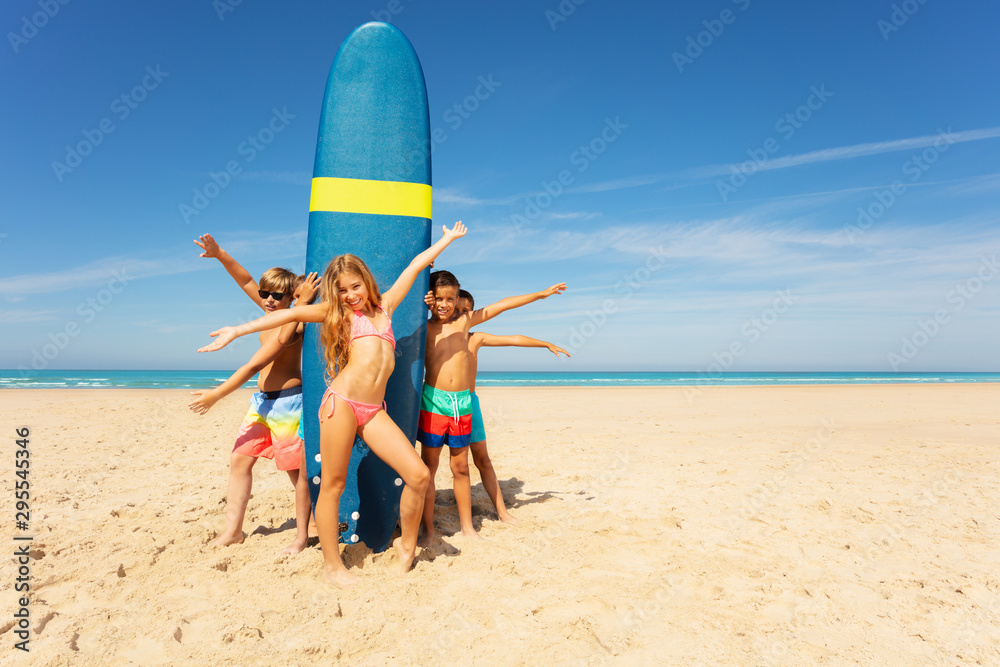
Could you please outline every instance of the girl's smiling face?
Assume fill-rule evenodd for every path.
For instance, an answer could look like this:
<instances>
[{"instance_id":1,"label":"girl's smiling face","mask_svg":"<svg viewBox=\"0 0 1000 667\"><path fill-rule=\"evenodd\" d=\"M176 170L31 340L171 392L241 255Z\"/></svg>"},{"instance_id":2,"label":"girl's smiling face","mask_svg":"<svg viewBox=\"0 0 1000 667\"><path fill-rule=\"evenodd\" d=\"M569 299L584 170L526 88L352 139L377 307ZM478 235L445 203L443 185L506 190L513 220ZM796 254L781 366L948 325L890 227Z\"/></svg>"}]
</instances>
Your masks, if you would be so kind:
<instances>
[{"instance_id":1,"label":"girl's smiling face","mask_svg":"<svg viewBox=\"0 0 1000 667\"><path fill-rule=\"evenodd\" d=\"M352 310L363 310L367 305L369 298L369 294L367 289L361 276L356 274L344 274L337 281L338 296L340 300Z\"/></svg>"}]
</instances>

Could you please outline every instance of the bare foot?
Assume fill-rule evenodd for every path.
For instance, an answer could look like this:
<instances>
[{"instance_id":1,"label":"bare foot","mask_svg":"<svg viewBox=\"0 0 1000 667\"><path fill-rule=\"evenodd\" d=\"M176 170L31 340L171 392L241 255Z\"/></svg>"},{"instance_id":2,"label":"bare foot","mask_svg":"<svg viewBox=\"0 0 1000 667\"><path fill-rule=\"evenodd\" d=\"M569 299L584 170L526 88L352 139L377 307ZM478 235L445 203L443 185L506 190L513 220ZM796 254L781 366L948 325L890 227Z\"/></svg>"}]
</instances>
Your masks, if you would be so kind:
<instances>
[{"instance_id":1,"label":"bare foot","mask_svg":"<svg viewBox=\"0 0 1000 667\"><path fill-rule=\"evenodd\" d=\"M433 543L436 533L432 531L430 532L426 532L421 536L419 538L417 542L417 546L423 548L427 548Z\"/></svg>"},{"instance_id":2,"label":"bare foot","mask_svg":"<svg viewBox=\"0 0 1000 667\"><path fill-rule=\"evenodd\" d=\"M400 559L401 573L404 574L408 572L411 568L416 554L416 550L415 548L411 551L404 550L401 539L401 537L394 539L393 545Z\"/></svg>"},{"instance_id":3,"label":"bare foot","mask_svg":"<svg viewBox=\"0 0 1000 667\"><path fill-rule=\"evenodd\" d=\"M505 512L502 516L498 512L498 519L502 522L509 525L513 526L517 526L520 522L514 517L510 514Z\"/></svg>"},{"instance_id":4,"label":"bare foot","mask_svg":"<svg viewBox=\"0 0 1000 667\"><path fill-rule=\"evenodd\" d=\"M460 534L462 537L481 540L483 539L481 535L476 531L471 528L467 530L463 529Z\"/></svg>"},{"instance_id":5,"label":"bare foot","mask_svg":"<svg viewBox=\"0 0 1000 667\"><path fill-rule=\"evenodd\" d=\"M356 575L343 568L335 569L328 566L324 566L323 575L323 581L328 584L337 586L343 588L349 588L355 586L360 582L360 578Z\"/></svg>"},{"instance_id":6,"label":"bare foot","mask_svg":"<svg viewBox=\"0 0 1000 667\"><path fill-rule=\"evenodd\" d=\"M283 549L280 555L294 555L299 553L304 550L308 543L308 539L302 540L296 539L295 541Z\"/></svg>"},{"instance_id":7,"label":"bare foot","mask_svg":"<svg viewBox=\"0 0 1000 667\"><path fill-rule=\"evenodd\" d=\"M222 534L211 543L212 546L229 546L235 544L242 544L245 538L244 532L240 531L238 535L230 534Z\"/></svg>"}]
</instances>

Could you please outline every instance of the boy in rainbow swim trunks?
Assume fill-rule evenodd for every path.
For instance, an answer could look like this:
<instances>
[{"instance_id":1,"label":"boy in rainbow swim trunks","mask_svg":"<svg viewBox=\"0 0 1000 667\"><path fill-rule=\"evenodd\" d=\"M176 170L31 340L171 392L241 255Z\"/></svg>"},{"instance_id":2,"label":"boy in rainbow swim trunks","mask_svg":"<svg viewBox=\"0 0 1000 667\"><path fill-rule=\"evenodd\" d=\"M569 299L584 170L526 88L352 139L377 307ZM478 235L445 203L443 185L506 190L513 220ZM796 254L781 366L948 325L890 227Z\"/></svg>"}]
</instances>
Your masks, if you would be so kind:
<instances>
[{"instance_id":1,"label":"boy in rainbow swim trunks","mask_svg":"<svg viewBox=\"0 0 1000 667\"><path fill-rule=\"evenodd\" d=\"M225 382L214 389L192 391L197 397L188 408L203 415L219 400L242 386L259 372L258 391L252 395L250 407L241 426L231 454L227 499L226 527L212 544L222 546L244 542L243 523L252 488L252 470L259 457L273 459L278 470L286 471L295 490L296 536L282 554L299 554L307 545L310 502L304 464L304 448L300 432L302 405L301 352L303 324L295 322L281 328L262 332L260 336L261 349ZM247 270L218 245L207 233L194 242L203 249L202 257L217 258L254 303L266 312L290 308L294 302L304 304L310 302L317 291L318 279L315 273L304 278L278 266L263 273L259 285Z\"/></svg>"},{"instance_id":2,"label":"boy in rainbow swim trunks","mask_svg":"<svg viewBox=\"0 0 1000 667\"><path fill-rule=\"evenodd\" d=\"M421 456L430 473L430 482L426 493L423 512L424 535L420 539L420 546L428 546L435 536L433 517L435 498L434 479L443 446L448 445L462 535L479 538L472 523L471 504L471 486L468 468L468 458L472 426L472 397L470 389L468 336L470 328L489 320L507 310L519 307L564 291L566 283L560 283L540 292L507 298L478 310L456 316L460 286L454 275L446 271L436 271L431 274L431 290L435 299L427 326L427 341L424 366L425 374L418 425L417 439L421 444Z\"/></svg>"}]
</instances>

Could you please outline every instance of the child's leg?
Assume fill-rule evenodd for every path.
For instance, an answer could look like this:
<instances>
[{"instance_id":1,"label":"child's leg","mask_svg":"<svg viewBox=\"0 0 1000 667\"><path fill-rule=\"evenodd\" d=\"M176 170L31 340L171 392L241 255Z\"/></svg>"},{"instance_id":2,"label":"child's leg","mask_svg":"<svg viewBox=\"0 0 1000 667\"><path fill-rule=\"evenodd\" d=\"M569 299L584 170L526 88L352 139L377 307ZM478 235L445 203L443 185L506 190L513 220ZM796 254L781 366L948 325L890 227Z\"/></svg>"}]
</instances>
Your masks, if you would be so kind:
<instances>
[{"instance_id":1,"label":"child's leg","mask_svg":"<svg viewBox=\"0 0 1000 667\"><path fill-rule=\"evenodd\" d=\"M468 464L468 456L469 446L460 448L449 448L450 456L450 465L453 476L454 492L459 516L462 536L480 538L473 526L471 508L471 485Z\"/></svg>"},{"instance_id":2,"label":"child's leg","mask_svg":"<svg viewBox=\"0 0 1000 667\"><path fill-rule=\"evenodd\" d=\"M308 537L308 527L311 511L311 505L308 486L308 476L304 463L299 470L291 470L287 471L295 489L296 535L295 540L280 553L284 554L295 555L307 547Z\"/></svg>"},{"instance_id":3,"label":"child's leg","mask_svg":"<svg viewBox=\"0 0 1000 667\"><path fill-rule=\"evenodd\" d=\"M496 473L487 450L487 444L485 440L472 443L470 447L474 463L480 473L483 485L497 512L500 521L514 525L519 523L506 509Z\"/></svg>"},{"instance_id":4,"label":"child's leg","mask_svg":"<svg viewBox=\"0 0 1000 667\"><path fill-rule=\"evenodd\" d=\"M243 542L244 536L242 529L246 511L252 488L252 470L257 458L233 452L231 456L230 471L227 494L226 526L223 532L212 544L224 546Z\"/></svg>"},{"instance_id":5,"label":"child's leg","mask_svg":"<svg viewBox=\"0 0 1000 667\"><path fill-rule=\"evenodd\" d=\"M424 534L420 539L420 546L427 547L435 535L433 520L436 490L435 483L435 477L438 467L442 447L430 447L421 443L421 457L422 461L428 469L429 479L426 489L422 510L424 530Z\"/></svg>"},{"instance_id":6,"label":"child's leg","mask_svg":"<svg viewBox=\"0 0 1000 667\"><path fill-rule=\"evenodd\" d=\"M339 501L345 486L351 451L357 426L356 418L350 407L343 399L335 395L328 398L334 403L333 415L320 421L320 451L322 468L320 488L315 511L317 528L324 560L324 581L342 586L349 586L357 583L359 577L347 571L340 557L339 532Z\"/></svg>"},{"instance_id":7,"label":"child's leg","mask_svg":"<svg viewBox=\"0 0 1000 667\"><path fill-rule=\"evenodd\" d=\"M430 477L428 468L417 454L413 445L392 420L384 411L380 411L369 422L359 429L359 433L375 454L398 473L405 484L400 501L400 520L401 536L393 543L400 557L402 573L409 571L416 552L418 531Z\"/></svg>"}]
</instances>

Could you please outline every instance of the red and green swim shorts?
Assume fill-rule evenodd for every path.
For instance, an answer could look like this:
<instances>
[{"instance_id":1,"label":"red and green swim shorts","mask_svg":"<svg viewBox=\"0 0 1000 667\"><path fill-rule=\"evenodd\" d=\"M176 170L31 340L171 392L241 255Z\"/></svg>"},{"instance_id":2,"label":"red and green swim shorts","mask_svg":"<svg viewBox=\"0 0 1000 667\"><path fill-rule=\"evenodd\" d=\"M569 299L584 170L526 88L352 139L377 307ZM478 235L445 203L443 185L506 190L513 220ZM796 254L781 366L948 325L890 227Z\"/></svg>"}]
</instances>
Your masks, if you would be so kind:
<instances>
[{"instance_id":1,"label":"red and green swim shorts","mask_svg":"<svg viewBox=\"0 0 1000 667\"><path fill-rule=\"evenodd\" d=\"M438 389L425 384L422 392L419 417L417 438L424 446L437 448L446 445L452 448L469 447L472 422L472 403L470 391L452 392Z\"/></svg>"}]
</instances>

